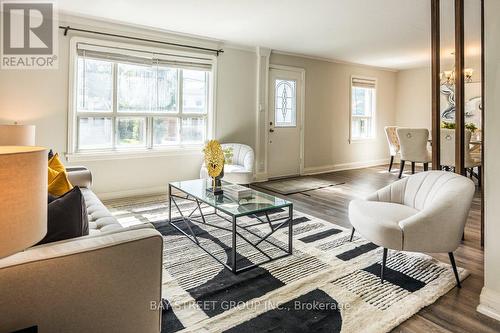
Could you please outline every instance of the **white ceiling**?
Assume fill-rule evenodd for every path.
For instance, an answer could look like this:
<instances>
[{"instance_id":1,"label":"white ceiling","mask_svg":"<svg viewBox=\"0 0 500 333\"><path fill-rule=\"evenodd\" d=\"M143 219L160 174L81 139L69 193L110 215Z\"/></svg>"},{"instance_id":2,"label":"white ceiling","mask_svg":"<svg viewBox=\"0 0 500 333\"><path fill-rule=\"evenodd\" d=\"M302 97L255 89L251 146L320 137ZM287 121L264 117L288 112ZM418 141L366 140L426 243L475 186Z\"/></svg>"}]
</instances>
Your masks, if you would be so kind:
<instances>
[{"instance_id":1,"label":"white ceiling","mask_svg":"<svg viewBox=\"0 0 500 333\"><path fill-rule=\"evenodd\" d=\"M140 0L103 1L99 0L58 0L60 11L81 15L113 20L121 22L207 37L233 44L267 47L276 50L342 61L395 69L403 69L422 66L430 63L430 0ZM469 54L477 54L480 16L479 0L466 0L467 36L469 43ZM442 14L443 54L450 55L453 45L453 0L443 0Z\"/></svg>"}]
</instances>

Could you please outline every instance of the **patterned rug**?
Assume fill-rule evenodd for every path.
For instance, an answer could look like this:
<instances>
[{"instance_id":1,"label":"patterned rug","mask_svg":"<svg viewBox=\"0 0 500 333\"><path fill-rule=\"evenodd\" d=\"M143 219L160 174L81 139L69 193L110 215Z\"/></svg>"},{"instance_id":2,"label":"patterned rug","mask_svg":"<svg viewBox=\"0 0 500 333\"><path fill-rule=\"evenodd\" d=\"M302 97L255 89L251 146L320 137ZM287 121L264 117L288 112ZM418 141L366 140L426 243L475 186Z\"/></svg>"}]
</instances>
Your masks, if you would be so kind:
<instances>
[{"instance_id":1,"label":"patterned rug","mask_svg":"<svg viewBox=\"0 0 500 333\"><path fill-rule=\"evenodd\" d=\"M122 223L129 224L147 221L152 222L164 236L164 259L163 288L164 306L162 332L385 332L389 331L424 307L432 303L455 286L455 280L450 266L423 254L390 251L385 275L386 281L382 284L380 280L381 248L357 235L349 242L350 230L311 216L295 211L293 227L293 255L275 261L236 275L225 268L166 222L168 207L164 198L155 197L140 203L112 204L108 205ZM232 233L200 224L189 224L203 245L219 259L229 264L231 259L229 248ZM260 262L266 257L239 238L237 251L239 263L245 264ZM274 233L270 240L286 247L288 228L282 228ZM261 242L261 249L277 256L282 254L281 250L272 250L266 242ZM256 234L268 233L269 226L263 225L249 228ZM212 215L207 222L230 226L227 221ZM190 211L194 208L192 202L186 201L180 204L181 210ZM243 218L237 222L248 226L253 221L249 218ZM469 273L463 269L459 269L461 279L465 278ZM285 211L276 211L272 217L284 216ZM207 206L204 211L212 211Z\"/></svg>"}]
</instances>

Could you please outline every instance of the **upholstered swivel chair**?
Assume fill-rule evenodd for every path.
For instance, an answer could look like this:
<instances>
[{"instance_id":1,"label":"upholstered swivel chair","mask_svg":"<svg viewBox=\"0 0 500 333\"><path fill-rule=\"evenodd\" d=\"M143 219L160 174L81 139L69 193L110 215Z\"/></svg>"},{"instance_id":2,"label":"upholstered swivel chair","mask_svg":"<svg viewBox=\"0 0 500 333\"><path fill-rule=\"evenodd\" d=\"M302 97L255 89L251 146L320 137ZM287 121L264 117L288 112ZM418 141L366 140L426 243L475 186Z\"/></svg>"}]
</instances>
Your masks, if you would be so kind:
<instances>
[{"instance_id":1,"label":"upholstered swivel chair","mask_svg":"<svg viewBox=\"0 0 500 333\"><path fill-rule=\"evenodd\" d=\"M362 236L375 244L384 248L381 269L381 280L384 281L384 273L387 257L388 249L403 251L437 253L448 253L459 289L460 282L453 254L459 245L462 237L475 189L474 183L470 179L454 173L442 171L428 171L407 177L381 189L363 200L357 199L350 202L349 207L349 218L353 227L351 237L351 241L355 231L359 232Z\"/></svg>"},{"instance_id":2,"label":"upholstered swivel chair","mask_svg":"<svg viewBox=\"0 0 500 333\"><path fill-rule=\"evenodd\" d=\"M244 144L232 143L228 143L224 144L221 144L223 151L231 147L233 155L231 160L227 160L224 166L224 175L222 179L231 183L243 185L247 185L253 182L254 172L254 150L249 146ZM206 179L210 178L205 164L203 164L200 170L200 179Z\"/></svg>"},{"instance_id":3,"label":"upholstered swivel chair","mask_svg":"<svg viewBox=\"0 0 500 333\"><path fill-rule=\"evenodd\" d=\"M394 160L394 157L397 156L400 150L400 146L399 141L397 135L397 127L395 126L386 126L384 129L388 143L390 156L390 161L389 170L387 171L391 172Z\"/></svg>"},{"instance_id":4,"label":"upholstered swivel chair","mask_svg":"<svg viewBox=\"0 0 500 333\"><path fill-rule=\"evenodd\" d=\"M423 163L424 167L424 171L428 171L428 165L431 161L431 154L427 147L429 136L429 131L424 128L404 128L398 127L396 130L400 146L400 154L401 156L399 177L400 179L404 170L405 162L407 161L411 162L412 174L415 174L415 163Z\"/></svg>"},{"instance_id":5,"label":"upholstered swivel chair","mask_svg":"<svg viewBox=\"0 0 500 333\"><path fill-rule=\"evenodd\" d=\"M455 168L455 143L456 145L455 136L455 129L441 129L440 141L441 143L440 162L441 166L443 166ZM470 148L471 134L470 130L466 130L465 133L464 160L464 165L466 169L470 172L471 178L474 174L473 169L477 167L478 170L477 177L480 185L481 173L481 160L479 155L478 158L474 158Z\"/></svg>"}]
</instances>

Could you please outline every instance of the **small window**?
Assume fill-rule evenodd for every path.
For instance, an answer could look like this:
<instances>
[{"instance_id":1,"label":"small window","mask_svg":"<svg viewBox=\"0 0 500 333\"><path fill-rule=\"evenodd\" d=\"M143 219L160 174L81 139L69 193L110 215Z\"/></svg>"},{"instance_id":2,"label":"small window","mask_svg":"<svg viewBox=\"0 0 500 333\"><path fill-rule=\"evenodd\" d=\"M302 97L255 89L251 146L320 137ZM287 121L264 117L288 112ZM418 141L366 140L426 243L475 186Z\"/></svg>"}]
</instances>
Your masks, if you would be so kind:
<instances>
[{"instance_id":1,"label":"small window","mask_svg":"<svg viewBox=\"0 0 500 333\"><path fill-rule=\"evenodd\" d=\"M376 110L376 81L372 79L356 78L352 78L351 87L351 132L350 130L351 140L356 140L371 139L375 137L375 124L374 122Z\"/></svg>"}]
</instances>

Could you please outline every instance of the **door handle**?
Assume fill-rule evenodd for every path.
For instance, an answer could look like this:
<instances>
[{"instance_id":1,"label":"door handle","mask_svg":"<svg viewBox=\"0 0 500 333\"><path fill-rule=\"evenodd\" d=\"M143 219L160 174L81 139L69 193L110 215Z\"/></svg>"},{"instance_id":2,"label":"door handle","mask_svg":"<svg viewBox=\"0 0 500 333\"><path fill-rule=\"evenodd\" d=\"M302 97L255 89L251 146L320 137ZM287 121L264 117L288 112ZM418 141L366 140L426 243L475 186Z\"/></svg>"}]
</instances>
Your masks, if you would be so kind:
<instances>
[{"instance_id":1,"label":"door handle","mask_svg":"<svg viewBox=\"0 0 500 333\"><path fill-rule=\"evenodd\" d=\"M271 128L270 130L269 128L269 132L273 133L274 131L275 130Z\"/></svg>"}]
</instances>

